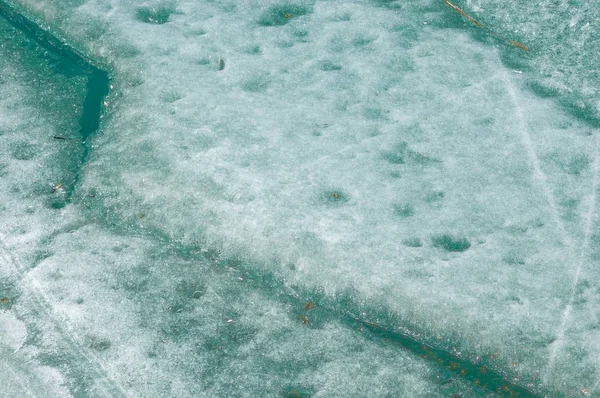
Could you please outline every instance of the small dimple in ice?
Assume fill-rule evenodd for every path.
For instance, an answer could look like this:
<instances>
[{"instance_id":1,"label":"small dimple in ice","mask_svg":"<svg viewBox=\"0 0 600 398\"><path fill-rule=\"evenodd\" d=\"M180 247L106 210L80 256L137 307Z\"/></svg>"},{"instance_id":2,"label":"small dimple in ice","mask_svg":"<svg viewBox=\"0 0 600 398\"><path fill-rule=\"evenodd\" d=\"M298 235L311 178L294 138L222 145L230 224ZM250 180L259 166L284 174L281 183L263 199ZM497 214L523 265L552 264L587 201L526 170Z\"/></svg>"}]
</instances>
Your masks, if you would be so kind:
<instances>
[{"instance_id":1,"label":"small dimple in ice","mask_svg":"<svg viewBox=\"0 0 600 398\"><path fill-rule=\"evenodd\" d=\"M411 237L413 238L408 238L403 240L402 242L404 246L416 248L421 247L423 246L421 239L417 237Z\"/></svg>"},{"instance_id":2,"label":"small dimple in ice","mask_svg":"<svg viewBox=\"0 0 600 398\"><path fill-rule=\"evenodd\" d=\"M30 160L36 157L37 153L36 147L28 142L18 142L11 146L11 154L14 159L21 160Z\"/></svg>"},{"instance_id":3,"label":"small dimple in ice","mask_svg":"<svg viewBox=\"0 0 600 398\"><path fill-rule=\"evenodd\" d=\"M324 71L338 71L342 69L342 66L331 61L327 60L325 61L323 61L320 65L320 69Z\"/></svg>"},{"instance_id":4,"label":"small dimple in ice","mask_svg":"<svg viewBox=\"0 0 600 398\"><path fill-rule=\"evenodd\" d=\"M136 19L141 22L153 24L163 24L168 22L171 15L174 11L174 9L170 7L163 6L153 7L144 6L137 8L136 13Z\"/></svg>"},{"instance_id":5,"label":"small dimple in ice","mask_svg":"<svg viewBox=\"0 0 600 398\"><path fill-rule=\"evenodd\" d=\"M291 19L306 15L312 12L310 7L299 4L281 4L272 6L265 10L259 19L258 24L262 26L279 26L286 25Z\"/></svg>"},{"instance_id":6,"label":"small dimple in ice","mask_svg":"<svg viewBox=\"0 0 600 398\"><path fill-rule=\"evenodd\" d=\"M438 162L437 160L422 154L410 148L406 142L401 142L391 150L384 153L382 158L393 164L406 164L425 165ZM374 114L369 117L371 118L376 118L379 114L378 110L371 110L367 113Z\"/></svg>"},{"instance_id":7,"label":"small dimple in ice","mask_svg":"<svg viewBox=\"0 0 600 398\"><path fill-rule=\"evenodd\" d=\"M347 194L341 190L329 190L321 193L321 199L324 203L332 205L338 205L346 203L349 199Z\"/></svg>"},{"instance_id":8,"label":"small dimple in ice","mask_svg":"<svg viewBox=\"0 0 600 398\"><path fill-rule=\"evenodd\" d=\"M454 236L449 234L443 234L432 237L432 243L434 247L442 249L449 252L461 252L465 251L471 247L471 243L467 238Z\"/></svg>"},{"instance_id":9,"label":"small dimple in ice","mask_svg":"<svg viewBox=\"0 0 600 398\"><path fill-rule=\"evenodd\" d=\"M413 216L415 213L414 207L410 204L396 204L398 205L394 205L394 213L398 216L403 218Z\"/></svg>"}]
</instances>

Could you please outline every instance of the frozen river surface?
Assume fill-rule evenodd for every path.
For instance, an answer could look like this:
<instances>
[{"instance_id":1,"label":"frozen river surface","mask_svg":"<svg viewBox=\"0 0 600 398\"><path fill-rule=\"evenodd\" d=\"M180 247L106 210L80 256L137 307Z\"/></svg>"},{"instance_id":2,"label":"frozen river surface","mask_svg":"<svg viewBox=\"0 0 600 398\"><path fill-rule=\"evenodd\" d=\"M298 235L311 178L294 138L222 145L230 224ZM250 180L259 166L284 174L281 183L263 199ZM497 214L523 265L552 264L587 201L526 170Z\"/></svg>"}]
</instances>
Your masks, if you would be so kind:
<instances>
[{"instance_id":1,"label":"frozen river surface","mask_svg":"<svg viewBox=\"0 0 600 398\"><path fill-rule=\"evenodd\" d=\"M584 1L394 0L190 0L152 1L92 0L0 0L0 397L600 397L600 229L598 184L600 169L600 10Z\"/></svg>"}]
</instances>

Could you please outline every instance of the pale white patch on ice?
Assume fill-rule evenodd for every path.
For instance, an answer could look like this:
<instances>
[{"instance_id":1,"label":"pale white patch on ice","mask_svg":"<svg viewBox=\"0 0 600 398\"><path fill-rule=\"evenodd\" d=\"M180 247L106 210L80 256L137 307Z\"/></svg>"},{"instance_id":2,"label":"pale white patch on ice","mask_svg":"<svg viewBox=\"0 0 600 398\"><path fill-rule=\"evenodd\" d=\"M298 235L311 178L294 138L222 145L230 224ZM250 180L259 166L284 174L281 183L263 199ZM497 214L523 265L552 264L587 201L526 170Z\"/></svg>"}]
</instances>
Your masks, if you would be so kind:
<instances>
[{"instance_id":1,"label":"pale white patch on ice","mask_svg":"<svg viewBox=\"0 0 600 398\"><path fill-rule=\"evenodd\" d=\"M24 324L15 317L12 313L6 311L4 312L0 312L0 344L2 344L14 351L19 350L23 344L27 335L27 332Z\"/></svg>"},{"instance_id":2,"label":"pale white patch on ice","mask_svg":"<svg viewBox=\"0 0 600 398\"><path fill-rule=\"evenodd\" d=\"M585 219L583 239L580 249L579 257L577 261L571 286L571 293L566 306L562 314L560 324L556 332L556 339L551 346L549 359L543 380L547 384L553 372L556 361L565 343L565 335L572 309L576 293L576 289L580 279L581 272L584 266L592 232L593 222L596 215L596 194L598 187L598 174L600 170L600 154L599 149L600 133L596 131L595 148L595 153L593 167L593 180L591 190L588 201L588 210Z\"/></svg>"}]
</instances>

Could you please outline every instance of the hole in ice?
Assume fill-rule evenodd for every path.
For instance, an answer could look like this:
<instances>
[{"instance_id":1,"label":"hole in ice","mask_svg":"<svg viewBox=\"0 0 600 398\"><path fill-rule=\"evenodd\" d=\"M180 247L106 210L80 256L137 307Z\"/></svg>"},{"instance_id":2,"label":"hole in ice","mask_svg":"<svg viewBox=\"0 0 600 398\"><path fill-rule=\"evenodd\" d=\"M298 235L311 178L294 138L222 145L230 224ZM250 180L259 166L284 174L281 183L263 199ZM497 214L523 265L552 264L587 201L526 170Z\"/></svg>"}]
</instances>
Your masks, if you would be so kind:
<instances>
[{"instance_id":1,"label":"hole in ice","mask_svg":"<svg viewBox=\"0 0 600 398\"><path fill-rule=\"evenodd\" d=\"M90 348L96 351L104 351L108 350L111 346L112 345L110 341L108 339L95 336L88 336L88 344Z\"/></svg>"},{"instance_id":2,"label":"hole in ice","mask_svg":"<svg viewBox=\"0 0 600 398\"><path fill-rule=\"evenodd\" d=\"M323 71L337 71L342 69L342 66L334 63L331 61L326 60L321 63L320 68Z\"/></svg>"},{"instance_id":3,"label":"hole in ice","mask_svg":"<svg viewBox=\"0 0 600 398\"><path fill-rule=\"evenodd\" d=\"M162 332L165 339L173 341L183 341L193 337L202 326L201 320L188 316L183 317L181 313L172 313L167 323L161 327Z\"/></svg>"},{"instance_id":4,"label":"hole in ice","mask_svg":"<svg viewBox=\"0 0 600 398\"><path fill-rule=\"evenodd\" d=\"M585 121L589 125L596 128L600 127L600 119L597 114L597 109L593 106L580 100L572 98L566 97L565 99L561 100L561 104L574 116L579 119Z\"/></svg>"},{"instance_id":5,"label":"hole in ice","mask_svg":"<svg viewBox=\"0 0 600 398\"><path fill-rule=\"evenodd\" d=\"M139 48L138 48L134 45L130 43L119 43L121 44L115 46L116 50L115 52L119 57L128 58L132 58L137 56L141 54L141 52Z\"/></svg>"},{"instance_id":6,"label":"hole in ice","mask_svg":"<svg viewBox=\"0 0 600 398\"><path fill-rule=\"evenodd\" d=\"M392 32L398 33L398 43L401 47L406 48L410 48L415 45L418 41L420 36L420 31L413 26L409 25L401 24L402 25L397 25L392 28Z\"/></svg>"},{"instance_id":7,"label":"hole in ice","mask_svg":"<svg viewBox=\"0 0 600 398\"><path fill-rule=\"evenodd\" d=\"M136 19L141 22L155 24L163 24L168 22L170 15L174 12L174 8L164 6L160 6L155 8L146 6L138 7L136 11Z\"/></svg>"},{"instance_id":8,"label":"hole in ice","mask_svg":"<svg viewBox=\"0 0 600 398\"><path fill-rule=\"evenodd\" d=\"M557 166L563 171L569 174L577 176L581 174L588 169L591 162L589 158L586 154L581 153L568 156L561 154L556 150L547 156L547 159L553 163Z\"/></svg>"},{"instance_id":9,"label":"hole in ice","mask_svg":"<svg viewBox=\"0 0 600 398\"><path fill-rule=\"evenodd\" d=\"M523 265L525 264L525 260L518 253L512 252L508 252L502 259L506 264Z\"/></svg>"},{"instance_id":10,"label":"hole in ice","mask_svg":"<svg viewBox=\"0 0 600 398\"><path fill-rule=\"evenodd\" d=\"M29 143L25 142L19 142L12 145L12 147L10 151L11 155L14 159L21 160L30 160L35 157L37 152L35 146Z\"/></svg>"},{"instance_id":11,"label":"hole in ice","mask_svg":"<svg viewBox=\"0 0 600 398\"><path fill-rule=\"evenodd\" d=\"M465 251L471 247L470 241L466 238L456 237L449 234L445 234L432 237L432 243L434 247L443 249L449 252L461 252Z\"/></svg>"},{"instance_id":12,"label":"hole in ice","mask_svg":"<svg viewBox=\"0 0 600 398\"><path fill-rule=\"evenodd\" d=\"M527 84L528 88L535 94L540 97L545 98L554 97L559 96L560 92L558 87L554 87L547 83L542 81L529 81Z\"/></svg>"},{"instance_id":13,"label":"hole in ice","mask_svg":"<svg viewBox=\"0 0 600 398\"><path fill-rule=\"evenodd\" d=\"M256 55L261 53L261 49L260 45L249 45L251 46L247 46L244 50L245 53L250 54Z\"/></svg>"},{"instance_id":14,"label":"hole in ice","mask_svg":"<svg viewBox=\"0 0 600 398\"><path fill-rule=\"evenodd\" d=\"M389 162L393 164L410 164L425 165L433 163L440 162L433 158L428 157L417 152L411 149L406 142L402 142L391 150L383 154L383 158Z\"/></svg>"},{"instance_id":15,"label":"hole in ice","mask_svg":"<svg viewBox=\"0 0 600 398\"><path fill-rule=\"evenodd\" d=\"M176 314L191 310L191 308L182 303L176 302L169 306L169 311L174 314Z\"/></svg>"},{"instance_id":16,"label":"hole in ice","mask_svg":"<svg viewBox=\"0 0 600 398\"><path fill-rule=\"evenodd\" d=\"M269 7L261 16L258 21L258 24L262 26L280 26L285 25L293 18L306 15L312 12L312 8L298 4L280 4Z\"/></svg>"},{"instance_id":17,"label":"hole in ice","mask_svg":"<svg viewBox=\"0 0 600 398\"><path fill-rule=\"evenodd\" d=\"M211 62L210 58L206 57L202 57L196 61L197 64L202 65L209 65Z\"/></svg>"},{"instance_id":18,"label":"hole in ice","mask_svg":"<svg viewBox=\"0 0 600 398\"><path fill-rule=\"evenodd\" d=\"M341 190L330 190L323 192L321 196L322 201L328 204L336 205L346 203L349 199L349 197Z\"/></svg>"},{"instance_id":19,"label":"hole in ice","mask_svg":"<svg viewBox=\"0 0 600 398\"><path fill-rule=\"evenodd\" d=\"M292 34L293 36L297 38L301 41L306 42L309 34L310 33L306 30L301 29L299 30L295 30Z\"/></svg>"},{"instance_id":20,"label":"hole in ice","mask_svg":"<svg viewBox=\"0 0 600 398\"><path fill-rule=\"evenodd\" d=\"M301 386L289 386L285 388L284 389L281 395L284 398L308 398L312 397L315 393L315 392L311 390Z\"/></svg>"},{"instance_id":21,"label":"hole in ice","mask_svg":"<svg viewBox=\"0 0 600 398\"><path fill-rule=\"evenodd\" d=\"M420 238L416 237L411 237L413 238L408 238L404 240L402 242L404 246L411 247L422 247L422 242Z\"/></svg>"},{"instance_id":22,"label":"hole in ice","mask_svg":"<svg viewBox=\"0 0 600 398\"><path fill-rule=\"evenodd\" d=\"M204 295L206 291L206 286L203 282L191 281L182 281L177 285L176 289L179 294L185 297L196 299L198 299Z\"/></svg>"},{"instance_id":23,"label":"hole in ice","mask_svg":"<svg viewBox=\"0 0 600 398\"><path fill-rule=\"evenodd\" d=\"M566 198L560 202L560 206L565 210L561 216L565 221L576 221L579 217L579 213L577 210L580 204L580 200L572 198Z\"/></svg>"},{"instance_id":24,"label":"hole in ice","mask_svg":"<svg viewBox=\"0 0 600 398\"><path fill-rule=\"evenodd\" d=\"M350 21L352 17L351 13L347 12L342 12L340 13L335 13L328 18L329 23L330 22L345 22Z\"/></svg>"},{"instance_id":25,"label":"hole in ice","mask_svg":"<svg viewBox=\"0 0 600 398\"><path fill-rule=\"evenodd\" d=\"M372 0L374 4L378 6L392 7L396 8L401 6L397 3L397 0Z\"/></svg>"},{"instance_id":26,"label":"hole in ice","mask_svg":"<svg viewBox=\"0 0 600 398\"><path fill-rule=\"evenodd\" d=\"M294 42L290 40L279 40L276 45L280 48L290 48L294 46Z\"/></svg>"},{"instance_id":27,"label":"hole in ice","mask_svg":"<svg viewBox=\"0 0 600 398\"><path fill-rule=\"evenodd\" d=\"M475 124L481 126L490 126L494 124L495 123L495 119L492 117L485 117L475 121Z\"/></svg>"},{"instance_id":28,"label":"hole in ice","mask_svg":"<svg viewBox=\"0 0 600 398\"><path fill-rule=\"evenodd\" d=\"M264 76L256 76L246 81L242 84L242 89L247 92L260 92L265 91L269 84L269 80Z\"/></svg>"},{"instance_id":29,"label":"hole in ice","mask_svg":"<svg viewBox=\"0 0 600 398\"><path fill-rule=\"evenodd\" d=\"M364 108L363 113L364 117L369 120L382 120L386 118L386 113L389 113L379 108Z\"/></svg>"},{"instance_id":30,"label":"hole in ice","mask_svg":"<svg viewBox=\"0 0 600 398\"><path fill-rule=\"evenodd\" d=\"M501 60L504 66L512 70L525 71L529 69L527 61L529 57L525 53L524 55L522 50L514 48L505 48L500 54Z\"/></svg>"},{"instance_id":31,"label":"hole in ice","mask_svg":"<svg viewBox=\"0 0 600 398\"><path fill-rule=\"evenodd\" d=\"M227 320L221 328L220 326L216 335L205 337L204 342L199 352L202 356L204 354L203 350L214 351L225 351L229 349L233 349L237 347L248 343L253 340L258 331L254 328L242 324L234 321L231 318Z\"/></svg>"},{"instance_id":32,"label":"hole in ice","mask_svg":"<svg viewBox=\"0 0 600 398\"><path fill-rule=\"evenodd\" d=\"M166 103L173 103L183 98L182 94L176 91L167 91L161 95L161 99Z\"/></svg>"},{"instance_id":33,"label":"hole in ice","mask_svg":"<svg viewBox=\"0 0 600 398\"><path fill-rule=\"evenodd\" d=\"M64 197L59 197L55 198L50 201L50 207L56 209L61 209L65 207L68 203L66 196Z\"/></svg>"},{"instance_id":34,"label":"hole in ice","mask_svg":"<svg viewBox=\"0 0 600 398\"><path fill-rule=\"evenodd\" d=\"M394 213L398 216L403 218L413 216L415 213L414 208L412 205L408 204L398 204L394 205Z\"/></svg>"},{"instance_id":35,"label":"hole in ice","mask_svg":"<svg viewBox=\"0 0 600 398\"><path fill-rule=\"evenodd\" d=\"M425 201L428 203L434 203L439 202L444 199L445 195L444 192L440 191L436 191L431 193L426 196Z\"/></svg>"},{"instance_id":36,"label":"hole in ice","mask_svg":"<svg viewBox=\"0 0 600 398\"><path fill-rule=\"evenodd\" d=\"M363 47L373 42L376 39L363 35L358 35L352 40L352 44L356 47Z\"/></svg>"}]
</instances>

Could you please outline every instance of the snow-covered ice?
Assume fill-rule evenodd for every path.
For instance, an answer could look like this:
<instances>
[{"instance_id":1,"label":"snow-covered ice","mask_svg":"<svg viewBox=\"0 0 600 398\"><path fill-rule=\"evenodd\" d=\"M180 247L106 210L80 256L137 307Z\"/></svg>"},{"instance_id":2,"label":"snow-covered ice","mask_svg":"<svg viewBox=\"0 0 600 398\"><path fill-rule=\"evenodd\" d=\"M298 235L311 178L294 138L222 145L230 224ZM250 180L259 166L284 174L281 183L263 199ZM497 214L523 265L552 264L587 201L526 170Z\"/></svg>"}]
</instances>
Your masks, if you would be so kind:
<instances>
[{"instance_id":1,"label":"snow-covered ice","mask_svg":"<svg viewBox=\"0 0 600 398\"><path fill-rule=\"evenodd\" d=\"M373 396L600 395L598 258L600 247L597 214L599 162L596 22L598 10L578 2L499 3L477 0L236 1L12 0L5 2L111 75L111 90L104 102L100 127L92 137L81 138L80 126L90 85L86 68L67 73L58 60L7 24L0 33L0 91L0 131L0 293L11 301L0 311L0 342L31 362L6 380L38 380L73 396ZM457 9L481 23L472 24Z\"/></svg>"}]
</instances>

